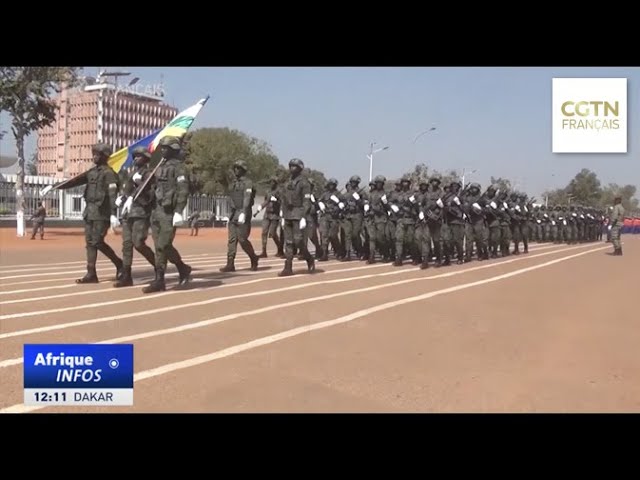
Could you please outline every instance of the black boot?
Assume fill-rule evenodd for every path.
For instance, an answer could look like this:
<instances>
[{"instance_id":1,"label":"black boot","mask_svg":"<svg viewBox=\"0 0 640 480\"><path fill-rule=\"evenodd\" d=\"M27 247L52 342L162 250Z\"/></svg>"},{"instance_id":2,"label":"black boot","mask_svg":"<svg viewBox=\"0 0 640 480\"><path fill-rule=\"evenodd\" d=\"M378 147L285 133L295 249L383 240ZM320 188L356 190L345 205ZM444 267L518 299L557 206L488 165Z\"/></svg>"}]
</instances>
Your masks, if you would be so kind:
<instances>
[{"instance_id":1,"label":"black boot","mask_svg":"<svg viewBox=\"0 0 640 480\"><path fill-rule=\"evenodd\" d=\"M317 260L321 260L323 257L323 251L322 247L317 247L315 253L315 259Z\"/></svg>"},{"instance_id":2,"label":"black boot","mask_svg":"<svg viewBox=\"0 0 640 480\"><path fill-rule=\"evenodd\" d=\"M131 266L123 266L123 273L122 277L113 284L113 287L118 288L130 286L133 286L133 283L131 270Z\"/></svg>"},{"instance_id":3,"label":"black boot","mask_svg":"<svg viewBox=\"0 0 640 480\"><path fill-rule=\"evenodd\" d=\"M220 272L224 273L235 272L234 260L230 258L227 261L227 265L219 269Z\"/></svg>"},{"instance_id":4,"label":"black boot","mask_svg":"<svg viewBox=\"0 0 640 480\"><path fill-rule=\"evenodd\" d=\"M187 284L191 278L192 267L186 264L182 263L180 263L177 267L179 275L179 280L178 284L181 285Z\"/></svg>"},{"instance_id":5,"label":"black boot","mask_svg":"<svg viewBox=\"0 0 640 480\"><path fill-rule=\"evenodd\" d=\"M252 271L256 271L258 270L258 266L259 258L258 256L254 254L254 255L250 257L251 267L250 265L250 270Z\"/></svg>"},{"instance_id":6,"label":"black boot","mask_svg":"<svg viewBox=\"0 0 640 480\"><path fill-rule=\"evenodd\" d=\"M156 271L156 275L154 280L147 286L142 289L142 293L152 293L166 290L164 275L164 270L157 268Z\"/></svg>"},{"instance_id":7,"label":"black boot","mask_svg":"<svg viewBox=\"0 0 640 480\"><path fill-rule=\"evenodd\" d=\"M266 250L267 249L263 247L261 254L260 253L259 258L267 258L268 256Z\"/></svg>"},{"instance_id":8,"label":"black boot","mask_svg":"<svg viewBox=\"0 0 640 480\"><path fill-rule=\"evenodd\" d=\"M421 269L423 270L428 268L428 261L423 261L420 266L420 270Z\"/></svg>"},{"instance_id":9,"label":"black boot","mask_svg":"<svg viewBox=\"0 0 640 480\"><path fill-rule=\"evenodd\" d=\"M99 283L96 270L95 265L87 265L87 274L82 278L76 280L76 283L81 284L95 283Z\"/></svg>"},{"instance_id":10,"label":"black boot","mask_svg":"<svg viewBox=\"0 0 640 480\"><path fill-rule=\"evenodd\" d=\"M308 269L308 273L314 273L315 271L315 262L314 257L309 254L309 256L306 261Z\"/></svg>"},{"instance_id":11,"label":"black boot","mask_svg":"<svg viewBox=\"0 0 640 480\"><path fill-rule=\"evenodd\" d=\"M286 259L284 269L277 275L280 277L290 276L294 274L292 268L292 260L287 260Z\"/></svg>"},{"instance_id":12,"label":"black boot","mask_svg":"<svg viewBox=\"0 0 640 480\"><path fill-rule=\"evenodd\" d=\"M113 262L116 267L116 276L114 280L119 281L123 278L124 274L124 265L121 259L117 262Z\"/></svg>"}]
</instances>

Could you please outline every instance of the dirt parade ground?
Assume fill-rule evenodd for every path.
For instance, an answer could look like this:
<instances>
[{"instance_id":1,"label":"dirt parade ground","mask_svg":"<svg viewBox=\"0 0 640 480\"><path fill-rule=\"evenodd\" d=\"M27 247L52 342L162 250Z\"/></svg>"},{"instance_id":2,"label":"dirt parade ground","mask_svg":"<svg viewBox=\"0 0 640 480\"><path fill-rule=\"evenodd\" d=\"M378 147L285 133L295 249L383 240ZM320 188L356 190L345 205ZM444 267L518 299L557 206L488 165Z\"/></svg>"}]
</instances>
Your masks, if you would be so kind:
<instances>
[{"instance_id":1,"label":"dirt parade ground","mask_svg":"<svg viewBox=\"0 0 640 480\"><path fill-rule=\"evenodd\" d=\"M275 257L275 245L269 240L269 258L261 259L258 271L250 272L248 257L239 249L235 273L223 274L218 271L226 262L226 229L201 229L198 237L190 237L187 229L179 230L175 244L193 271L193 279L184 290L174 290L178 277L174 266L169 266L167 292L145 295L140 291L153 277L153 270L137 252L134 257L135 287L112 288L116 268L104 257L99 255L99 284L77 285L74 280L85 275L84 238L80 229L47 229L45 239L16 238L14 229L1 229L0 300L0 412L549 412L640 412L640 317L637 305L640 235L622 236L624 256L612 256L613 246L603 242L572 245L533 244L526 255L424 270L409 264L399 268L387 263L320 261L315 274L307 274L304 261L294 262L295 277L277 277L285 261ZM135 347L134 407L29 407L23 405L23 345L27 343L132 343ZM122 237L109 233L106 240L120 254ZM251 238L259 252L260 228L253 228Z\"/></svg>"}]
</instances>

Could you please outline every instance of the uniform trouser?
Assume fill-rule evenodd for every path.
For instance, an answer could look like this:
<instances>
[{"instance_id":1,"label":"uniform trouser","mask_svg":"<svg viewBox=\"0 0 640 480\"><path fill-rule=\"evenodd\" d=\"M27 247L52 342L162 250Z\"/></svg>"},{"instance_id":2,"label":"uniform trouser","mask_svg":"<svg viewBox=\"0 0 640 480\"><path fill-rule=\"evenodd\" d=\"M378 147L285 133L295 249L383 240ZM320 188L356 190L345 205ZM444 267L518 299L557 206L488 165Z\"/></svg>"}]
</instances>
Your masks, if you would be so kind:
<instances>
[{"instance_id":1,"label":"uniform trouser","mask_svg":"<svg viewBox=\"0 0 640 480\"><path fill-rule=\"evenodd\" d=\"M428 239L429 243L433 242L433 254L439 262L442 257L442 245L441 241L442 237L442 223L438 221L427 220L428 235ZM431 253L428 255L431 257Z\"/></svg>"},{"instance_id":2,"label":"uniform trouser","mask_svg":"<svg viewBox=\"0 0 640 480\"><path fill-rule=\"evenodd\" d=\"M307 248L307 246L304 242L304 233L300 228L299 219L295 219L293 220L285 220L284 229L285 252L287 265L291 265L294 255L293 249L295 245L300 253L304 256L305 260L309 260L312 258L310 253Z\"/></svg>"},{"instance_id":3,"label":"uniform trouser","mask_svg":"<svg viewBox=\"0 0 640 480\"><path fill-rule=\"evenodd\" d=\"M565 241L566 241L567 237L567 226L564 225L563 221L558 221L557 224L558 229L556 239L556 243L561 243Z\"/></svg>"},{"instance_id":4,"label":"uniform trouser","mask_svg":"<svg viewBox=\"0 0 640 480\"><path fill-rule=\"evenodd\" d=\"M112 261L116 266L120 266L122 261L108 244L105 243L104 239L111 223L107 220L85 220L85 234L87 262L88 266L92 268L95 268L97 257L97 252L99 251Z\"/></svg>"},{"instance_id":5,"label":"uniform trouser","mask_svg":"<svg viewBox=\"0 0 640 480\"><path fill-rule=\"evenodd\" d=\"M567 243L574 243L577 239L577 225L575 221L573 222L568 222L566 229L567 233Z\"/></svg>"},{"instance_id":6,"label":"uniform trouser","mask_svg":"<svg viewBox=\"0 0 640 480\"><path fill-rule=\"evenodd\" d=\"M227 262L230 264L234 262L237 252L238 243L251 260L255 257L255 252L249 238L251 230L251 222L248 217L243 224L239 224L236 220L228 222L228 241Z\"/></svg>"},{"instance_id":7,"label":"uniform trouser","mask_svg":"<svg viewBox=\"0 0 640 480\"><path fill-rule=\"evenodd\" d=\"M341 253L340 241L338 236L340 227L340 220L332 218L330 215L326 214L320 218L320 223L319 227L320 231L321 248L325 257L328 255L330 243L332 245L337 256Z\"/></svg>"},{"instance_id":8,"label":"uniform trouser","mask_svg":"<svg viewBox=\"0 0 640 480\"><path fill-rule=\"evenodd\" d=\"M501 244L502 240L502 230L501 225L497 224L493 226L489 226L488 231L489 229L489 247L493 256L497 255L498 248Z\"/></svg>"},{"instance_id":9,"label":"uniform trouser","mask_svg":"<svg viewBox=\"0 0 640 480\"><path fill-rule=\"evenodd\" d=\"M343 226L345 237L345 248L347 252L355 251L356 253L360 254L362 249L361 236L363 225L363 216L359 214L348 214L343 221Z\"/></svg>"},{"instance_id":10,"label":"uniform trouser","mask_svg":"<svg viewBox=\"0 0 640 480\"><path fill-rule=\"evenodd\" d=\"M459 261L462 261L464 256L463 247L465 227L463 223L450 223L443 225L443 230L442 230L445 249L445 255L449 256L453 256L454 252L457 253L457 257Z\"/></svg>"},{"instance_id":11,"label":"uniform trouser","mask_svg":"<svg viewBox=\"0 0 640 480\"><path fill-rule=\"evenodd\" d=\"M511 224L501 224L501 243L500 241L501 248L501 252L505 255L509 255L509 250L512 238L511 228Z\"/></svg>"},{"instance_id":12,"label":"uniform trouser","mask_svg":"<svg viewBox=\"0 0 640 480\"><path fill-rule=\"evenodd\" d=\"M428 263L431 257L431 236L430 232L429 227L426 221L421 221L415 224L415 241L418 246L422 262L424 264Z\"/></svg>"},{"instance_id":13,"label":"uniform trouser","mask_svg":"<svg viewBox=\"0 0 640 480\"><path fill-rule=\"evenodd\" d=\"M514 243L514 251L519 251L519 244L521 241L521 234L520 227L521 225L519 221L512 221L510 225L510 229L511 237Z\"/></svg>"},{"instance_id":14,"label":"uniform trouser","mask_svg":"<svg viewBox=\"0 0 640 480\"><path fill-rule=\"evenodd\" d=\"M126 218L122 225L123 245L122 243L123 265L129 268L132 264L134 247L152 266L155 266L155 257L153 252L150 247L145 243L148 236L148 231L150 227L150 218Z\"/></svg>"},{"instance_id":15,"label":"uniform trouser","mask_svg":"<svg viewBox=\"0 0 640 480\"><path fill-rule=\"evenodd\" d=\"M262 222L262 250L266 252L268 238L272 238L277 248L277 252L282 252L283 248L282 239L278 237L277 229L278 231L279 217L273 217L269 218L265 217Z\"/></svg>"},{"instance_id":16,"label":"uniform trouser","mask_svg":"<svg viewBox=\"0 0 640 480\"><path fill-rule=\"evenodd\" d=\"M191 235L193 236L197 236L198 234L199 228L196 223L196 225L191 225Z\"/></svg>"},{"instance_id":17,"label":"uniform trouser","mask_svg":"<svg viewBox=\"0 0 640 480\"><path fill-rule=\"evenodd\" d=\"M33 225L32 233L32 237L34 238L38 232L39 230L40 232L40 237L43 238L44 234L44 222L34 222Z\"/></svg>"},{"instance_id":18,"label":"uniform trouser","mask_svg":"<svg viewBox=\"0 0 640 480\"><path fill-rule=\"evenodd\" d=\"M388 257L386 237L386 218L382 217L377 218L373 217L365 220L365 228L367 232L369 244L369 259L374 259L377 250L381 256Z\"/></svg>"},{"instance_id":19,"label":"uniform trouser","mask_svg":"<svg viewBox=\"0 0 640 480\"><path fill-rule=\"evenodd\" d=\"M468 259L471 259L473 251L473 245L475 241L476 251L479 259L486 250L486 245L484 237L484 224L482 220L480 220L475 223L468 223L465 225L466 243L466 255Z\"/></svg>"},{"instance_id":20,"label":"uniform trouser","mask_svg":"<svg viewBox=\"0 0 640 480\"><path fill-rule=\"evenodd\" d=\"M549 229L550 229L549 241L555 243L559 242L558 241L559 229L557 223L557 221L555 225L554 225L550 223Z\"/></svg>"},{"instance_id":21,"label":"uniform trouser","mask_svg":"<svg viewBox=\"0 0 640 480\"><path fill-rule=\"evenodd\" d=\"M621 232L621 225L616 225L611 228L610 232L611 240L615 249L621 248L620 236Z\"/></svg>"},{"instance_id":22,"label":"uniform trouser","mask_svg":"<svg viewBox=\"0 0 640 480\"><path fill-rule=\"evenodd\" d=\"M415 228L413 220L401 218L397 221L395 238L396 244L396 260L399 261L403 260L404 245L406 243L409 248L409 250L413 255L414 238L415 234L414 233Z\"/></svg>"},{"instance_id":23,"label":"uniform trouser","mask_svg":"<svg viewBox=\"0 0 640 480\"><path fill-rule=\"evenodd\" d=\"M318 238L316 220L312 217L306 217L306 227L303 232L303 241L305 246L308 246L308 241L311 240L311 243L314 245L316 254L320 252L321 246Z\"/></svg>"},{"instance_id":24,"label":"uniform trouser","mask_svg":"<svg viewBox=\"0 0 640 480\"><path fill-rule=\"evenodd\" d=\"M540 241L539 229L538 227L539 225L535 222L537 221L528 221L527 224L528 229L529 233L529 240L534 241Z\"/></svg>"},{"instance_id":25,"label":"uniform trouser","mask_svg":"<svg viewBox=\"0 0 640 480\"><path fill-rule=\"evenodd\" d=\"M386 224L386 234L387 242L389 246L391 255L395 256L395 245L396 231L397 219L389 219Z\"/></svg>"},{"instance_id":26,"label":"uniform trouser","mask_svg":"<svg viewBox=\"0 0 640 480\"><path fill-rule=\"evenodd\" d=\"M173 241L175 237L176 229L173 225L173 212L167 212L163 207L159 207L152 212L151 219L151 224L152 236L155 248L155 261L156 271L165 272L168 261L176 265L182 265L182 260L180 254L173 245Z\"/></svg>"},{"instance_id":27,"label":"uniform trouser","mask_svg":"<svg viewBox=\"0 0 640 480\"><path fill-rule=\"evenodd\" d=\"M577 226L577 235L576 240L580 242L584 242L586 240L585 233L585 224L583 223L578 223Z\"/></svg>"}]
</instances>

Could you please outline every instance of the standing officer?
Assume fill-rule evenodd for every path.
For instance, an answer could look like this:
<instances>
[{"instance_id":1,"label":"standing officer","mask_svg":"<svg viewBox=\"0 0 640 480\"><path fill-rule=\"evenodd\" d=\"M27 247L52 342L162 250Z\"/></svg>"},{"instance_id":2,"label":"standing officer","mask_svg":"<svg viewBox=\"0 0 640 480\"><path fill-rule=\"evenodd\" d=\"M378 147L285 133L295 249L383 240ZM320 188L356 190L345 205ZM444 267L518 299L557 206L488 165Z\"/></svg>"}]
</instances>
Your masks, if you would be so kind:
<instances>
[{"instance_id":1,"label":"standing officer","mask_svg":"<svg viewBox=\"0 0 640 480\"><path fill-rule=\"evenodd\" d=\"M123 190L123 195L116 200L116 205L120 206L125 199L121 212L124 222L122 226L123 243L122 247L123 259L123 275L113 286L117 288L134 285L131 272L134 247L155 269L155 257L153 252L146 242L150 225L150 217L155 204L155 193L148 185L133 203L133 199L138 186L144 182L150 174L148 166L151 154L143 147L138 147L133 151L134 171L125 184Z\"/></svg>"},{"instance_id":2,"label":"standing officer","mask_svg":"<svg viewBox=\"0 0 640 480\"><path fill-rule=\"evenodd\" d=\"M196 210L189 216L188 221L190 228L191 226L191 231L190 236L198 236L199 226L199 222L200 214L198 210Z\"/></svg>"},{"instance_id":3,"label":"standing officer","mask_svg":"<svg viewBox=\"0 0 640 480\"><path fill-rule=\"evenodd\" d=\"M303 241L303 232L306 227L306 220L311 208L311 190L309 182L301 175L305 165L300 159L294 158L289 163L291 177L284 185L282 191L283 225L286 250L286 257L284 269L278 275L282 277L293 275L292 267L293 263L293 248L295 244L306 260L309 272L312 273L315 269L315 262Z\"/></svg>"},{"instance_id":4,"label":"standing officer","mask_svg":"<svg viewBox=\"0 0 640 480\"><path fill-rule=\"evenodd\" d=\"M613 255L622 256L622 250L620 240L620 231L624 222L625 211L622 205L622 200L621 196L616 196L614 200L614 206L610 215L610 226L611 240L614 247L614 251Z\"/></svg>"},{"instance_id":5,"label":"standing officer","mask_svg":"<svg viewBox=\"0 0 640 480\"><path fill-rule=\"evenodd\" d=\"M44 225L46 214L45 202L43 201L40 205L36 212L35 212L31 218L33 222L33 227L31 240L34 240L39 230L40 232L40 239L43 240L44 234Z\"/></svg>"},{"instance_id":6,"label":"standing officer","mask_svg":"<svg viewBox=\"0 0 640 480\"><path fill-rule=\"evenodd\" d=\"M95 144L92 149L94 165L79 182L73 185L86 184L84 195L86 206L83 215L85 226L85 233L87 264L87 274L82 278L75 281L80 284L99 282L96 270L97 251L101 252L111 260L117 271L115 279L119 280L122 276L123 270L123 262L104 240L110 225L113 229L118 226L119 222L116 216L117 211L116 202L119 185L118 176L108 164L108 159L112 153L111 147L104 144Z\"/></svg>"},{"instance_id":7,"label":"standing officer","mask_svg":"<svg viewBox=\"0 0 640 480\"><path fill-rule=\"evenodd\" d=\"M252 271L257 271L259 258L255 253L254 249L249 239L251 228L251 212L255 196L255 190L250 179L246 177L247 169L246 163L242 160L239 160L234 163L233 168L235 180L230 186L229 194L231 202L231 212L228 224L228 243L227 262L226 266L220 269L221 272L234 272L235 268L234 263L237 250L237 244L239 243L241 247L250 258Z\"/></svg>"},{"instance_id":8,"label":"standing officer","mask_svg":"<svg viewBox=\"0 0 640 480\"><path fill-rule=\"evenodd\" d=\"M283 245L283 238L279 237L277 231L280 218L279 213L281 209L281 195L278 184L278 178L274 176L270 178L270 189L266 193L264 202L258 206L256 214L254 216L264 209L265 210L262 223L262 234L261 238L262 244L262 251L259 258L267 258L267 244L268 238L272 238L276 245L277 251L276 256L279 258L284 258Z\"/></svg>"},{"instance_id":9,"label":"standing officer","mask_svg":"<svg viewBox=\"0 0 640 480\"><path fill-rule=\"evenodd\" d=\"M165 136L158 143L165 162L155 172L155 207L151 215L151 221L152 235L155 246L155 278L148 286L143 288L143 293L150 293L165 290L165 273L168 260L175 264L179 273L179 284L187 283L192 268L183 262L179 253L173 245L177 226L184 222L181 212L186 208L189 191L186 169L182 161L180 141L177 137Z\"/></svg>"}]
</instances>

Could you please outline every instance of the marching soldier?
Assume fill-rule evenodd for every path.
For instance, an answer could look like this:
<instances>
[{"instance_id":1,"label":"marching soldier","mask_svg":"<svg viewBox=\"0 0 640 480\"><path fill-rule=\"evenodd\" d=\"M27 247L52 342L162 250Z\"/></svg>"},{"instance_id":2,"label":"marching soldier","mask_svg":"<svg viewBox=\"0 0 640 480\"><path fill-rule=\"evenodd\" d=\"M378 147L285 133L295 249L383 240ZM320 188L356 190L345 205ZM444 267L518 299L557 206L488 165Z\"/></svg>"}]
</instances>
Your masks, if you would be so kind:
<instances>
[{"instance_id":1,"label":"marching soldier","mask_svg":"<svg viewBox=\"0 0 640 480\"><path fill-rule=\"evenodd\" d=\"M359 186L361 179L359 176L355 175L350 178L349 182L346 186L346 194L344 195L345 203L343 226L345 237L345 243L346 253L343 261L350 261L352 251L356 257L361 258L362 252L361 236L363 224L363 207L364 203L363 196L367 195Z\"/></svg>"},{"instance_id":2,"label":"marching soldier","mask_svg":"<svg viewBox=\"0 0 640 480\"><path fill-rule=\"evenodd\" d=\"M165 273L168 260L178 268L180 286L188 281L192 268L183 262L179 253L173 244L177 226L185 222L181 213L186 206L189 192L186 167L182 161L180 141L177 137L165 136L160 140L159 145L162 155L165 160L164 164L157 168L154 179L155 199L155 206L151 215L151 222L152 236L155 247L155 279L147 286L142 289L143 293L151 293L165 290Z\"/></svg>"},{"instance_id":3,"label":"marching soldier","mask_svg":"<svg viewBox=\"0 0 640 480\"><path fill-rule=\"evenodd\" d=\"M614 247L614 251L613 255L622 256L622 251L620 239L620 232L624 222L625 212L624 208L622 205L622 200L621 196L616 196L614 200L614 206L610 215L610 225L609 227L611 235L611 240Z\"/></svg>"},{"instance_id":4,"label":"marching soldier","mask_svg":"<svg viewBox=\"0 0 640 480\"><path fill-rule=\"evenodd\" d=\"M155 192L149 184L134 202L133 199L137 189L148 177L151 172L148 166L151 155L144 147L138 147L132 152L134 163L134 171L125 183L123 190L123 195L116 200L116 206L121 206L124 201L121 212L124 222L122 226L123 243L122 247L123 263L123 277L114 284L116 288L134 285L131 273L134 248L155 268L155 254L146 243L150 226L151 213L155 205Z\"/></svg>"},{"instance_id":5,"label":"marching soldier","mask_svg":"<svg viewBox=\"0 0 640 480\"><path fill-rule=\"evenodd\" d=\"M484 227L485 219L483 213L483 204L480 184L474 182L470 184L468 189L463 199L463 205L467 218L466 229L465 233L466 237L466 250L465 261L469 262L472 258L473 248L475 242L477 258L479 261L488 260L489 256L484 236Z\"/></svg>"},{"instance_id":6,"label":"marching soldier","mask_svg":"<svg viewBox=\"0 0 640 480\"><path fill-rule=\"evenodd\" d=\"M293 275L292 265L294 256L293 251L294 243L305 258L310 273L315 272L315 262L303 241L303 232L306 227L306 219L311 208L311 191L309 183L301 174L304 168L304 163L299 159L292 159L289 163L291 177L284 185L282 191L282 197L283 217L281 221L283 225L286 250L286 257L284 269L277 275L282 276Z\"/></svg>"},{"instance_id":7,"label":"marching soldier","mask_svg":"<svg viewBox=\"0 0 640 480\"><path fill-rule=\"evenodd\" d=\"M235 267L234 263L237 251L238 242L250 259L251 265L250 270L257 271L259 258L255 253L254 249L249 239L251 228L251 212L255 195L255 190L251 181L246 177L247 169L246 163L242 160L239 160L234 163L233 168L235 180L231 185L229 194L232 205L231 212L228 224L228 241L227 262L226 266L220 269L221 272L235 272Z\"/></svg>"},{"instance_id":8,"label":"marching soldier","mask_svg":"<svg viewBox=\"0 0 640 480\"><path fill-rule=\"evenodd\" d=\"M425 212L428 197L427 196L429 184L427 180L425 179L419 181L419 191L416 193L418 218L415 225L415 230L414 239L421 261L420 268L424 269L428 268L428 263L431 256L431 239L426 217Z\"/></svg>"},{"instance_id":9,"label":"marching soldier","mask_svg":"<svg viewBox=\"0 0 640 480\"><path fill-rule=\"evenodd\" d=\"M485 210L485 214L488 230L488 241L489 249L491 252L491 258L497 258L498 254L498 247L501 243L502 237L502 232L500 226L500 222L501 216L499 208L497 195L499 190L495 185L490 185L481 198L481 205L484 205Z\"/></svg>"},{"instance_id":10,"label":"marching soldier","mask_svg":"<svg viewBox=\"0 0 640 480\"><path fill-rule=\"evenodd\" d=\"M342 195L337 189L338 182L335 178L330 178L325 186L325 190L318 201L318 205L320 214L320 229L321 249L323 254L320 261L328 261L329 246L332 244L337 257L341 257L343 254L338 236L340 228L341 213L345 206L343 200Z\"/></svg>"},{"instance_id":11,"label":"marching soldier","mask_svg":"<svg viewBox=\"0 0 640 480\"><path fill-rule=\"evenodd\" d=\"M117 212L116 201L119 188L119 181L117 175L107 162L112 153L111 147L104 144L95 144L92 149L94 166L75 185L86 183L84 194L86 205L83 215L85 226L85 233L87 264L87 273L83 278L76 280L76 284L99 283L96 271L97 252L99 251L109 258L116 268L116 280L121 279L123 272L123 262L104 240L110 226L115 229L119 224L116 214Z\"/></svg>"},{"instance_id":12,"label":"marching soldier","mask_svg":"<svg viewBox=\"0 0 640 480\"><path fill-rule=\"evenodd\" d=\"M396 194L390 206L391 210L397 215L396 236L395 234L396 244L396 258L393 266L403 266L403 249L405 244L410 247L410 254L412 254L414 264L418 264L413 250L415 233L414 229L415 223L414 213L417 207L416 196L410 189L411 184L411 180L409 176L404 176L401 181L401 191Z\"/></svg>"},{"instance_id":13,"label":"marching soldier","mask_svg":"<svg viewBox=\"0 0 640 480\"><path fill-rule=\"evenodd\" d=\"M512 237L511 230L511 216L509 212L509 206L507 202L509 195L507 191L503 191L498 196L498 203L500 219L499 223L500 227L501 235L500 249L502 258L510 255L510 246Z\"/></svg>"},{"instance_id":14,"label":"marching soldier","mask_svg":"<svg viewBox=\"0 0 640 480\"><path fill-rule=\"evenodd\" d=\"M441 236L444 204L441 197L445 194L440 187L441 181L439 175L434 175L429 180L429 187L426 194L425 206L423 211L429 232L429 237L433 244L433 252L436 258L436 267L442 266L442 249Z\"/></svg>"},{"instance_id":15,"label":"marching soldier","mask_svg":"<svg viewBox=\"0 0 640 480\"><path fill-rule=\"evenodd\" d=\"M446 231L446 236L444 239L446 263L449 264L449 258L453 255L455 247L457 254L457 264L462 264L464 260L463 244L464 238L464 232L465 214L458 194L461 188L461 183L457 181L452 181L449 186L449 191L442 200L445 206L444 214L447 227Z\"/></svg>"},{"instance_id":16,"label":"marching soldier","mask_svg":"<svg viewBox=\"0 0 640 480\"><path fill-rule=\"evenodd\" d=\"M40 233L40 239L43 240L44 234L44 226L46 215L46 210L45 203L43 200L37 210L30 219L33 223L33 228L32 233L31 240L34 240L39 230Z\"/></svg>"},{"instance_id":17,"label":"marching soldier","mask_svg":"<svg viewBox=\"0 0 640 480\"><path fill-rule=\"evenodd\" d=\"M278 185L278 178L274 176L270 178L270 189L266 194L264 202L258 206L256 214L254 216L264 209L265 211L262 223L262 251L259 258L267 258L267 244L268 238L272 238L276 246L277 250L276 256L279 258L284 258L283 243L283 238L278 236L277 230L280 218L279 213L281 209L281 194Z\"/></svg>"}]
</instances>

